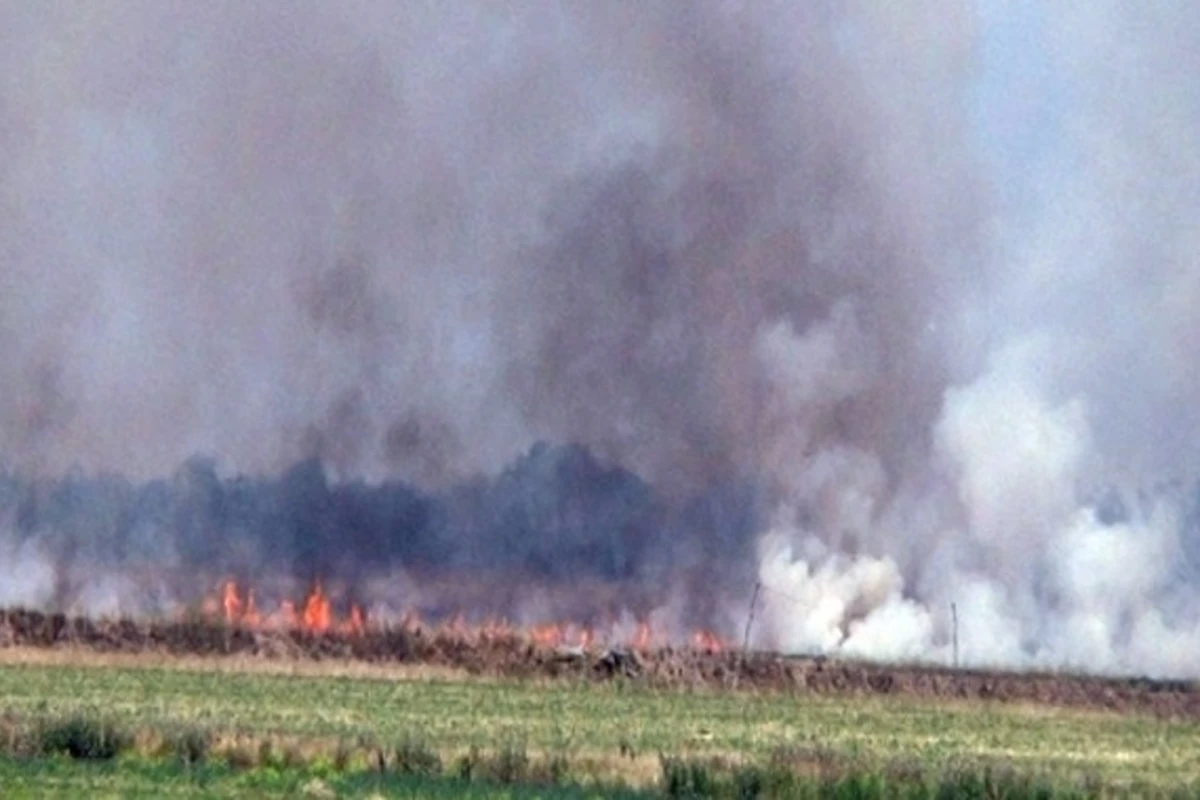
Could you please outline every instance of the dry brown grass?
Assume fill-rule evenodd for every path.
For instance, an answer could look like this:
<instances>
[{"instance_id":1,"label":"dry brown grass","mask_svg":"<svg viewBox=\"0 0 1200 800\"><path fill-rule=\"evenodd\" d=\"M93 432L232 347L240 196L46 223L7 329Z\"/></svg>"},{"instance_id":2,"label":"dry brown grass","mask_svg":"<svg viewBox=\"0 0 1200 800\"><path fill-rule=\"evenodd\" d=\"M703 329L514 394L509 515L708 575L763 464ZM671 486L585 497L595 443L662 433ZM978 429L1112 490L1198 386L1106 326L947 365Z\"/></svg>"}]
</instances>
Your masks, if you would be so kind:
<instances>
[{"instance_id":1,"label":"dry brown grass","mask_svg":"<svg viewBox=\"0 0 1200 800\"><path fill-rule=\"evenodd\" d=\"M151 652L101 652L82 646L72 646L49 648L15 646L0 648L0 665L55 666L70 666L104 668L147 668L210 673L226 673L321 677L339 677L359 679L419 681L424 680L494 682L494 677L473 675L464 670L447 666L419 663L374 663L347 659L311 660L274 659L244 655L212 656L179 655Z\"/></svg>"}]
</instances>

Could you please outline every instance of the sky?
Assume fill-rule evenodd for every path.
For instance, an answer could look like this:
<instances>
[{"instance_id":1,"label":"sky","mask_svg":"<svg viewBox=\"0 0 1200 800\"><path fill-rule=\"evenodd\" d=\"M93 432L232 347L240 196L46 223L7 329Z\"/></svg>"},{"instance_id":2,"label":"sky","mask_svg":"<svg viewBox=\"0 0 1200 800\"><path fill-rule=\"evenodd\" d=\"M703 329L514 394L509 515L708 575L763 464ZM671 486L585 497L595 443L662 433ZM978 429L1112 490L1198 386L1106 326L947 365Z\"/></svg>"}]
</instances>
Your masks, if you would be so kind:
<instances>
[{"instance_id":1,"label":"sky","mask_svg":"<svg viewBox=\"0 0 1200 800\"><path fill-rule=\"evenodd\" d=\"M978 71L972 96L973 132L981 155L992 171L994 189L1003 200L1005 213L1019 216L1028 225L1038 216L1037 205L1048 202L1060 185L1069 158L1062 137L1063 119L1071 103L1069 80L1057 62L1044 11L1045 4L1036 0L975 0L979 29Z\"/></svg>"}]
</instances>

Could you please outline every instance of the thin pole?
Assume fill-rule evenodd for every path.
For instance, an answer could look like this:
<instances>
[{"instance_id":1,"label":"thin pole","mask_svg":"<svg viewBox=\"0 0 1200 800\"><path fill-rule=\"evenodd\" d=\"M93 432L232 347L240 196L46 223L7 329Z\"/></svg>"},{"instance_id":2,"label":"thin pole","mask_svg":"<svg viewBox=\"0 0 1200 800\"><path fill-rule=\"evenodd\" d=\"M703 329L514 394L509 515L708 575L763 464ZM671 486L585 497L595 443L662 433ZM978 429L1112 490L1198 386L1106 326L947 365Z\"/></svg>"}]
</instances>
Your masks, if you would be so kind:
<instances>
[{"instance_id":1,"label":"thin pole","mask_svg":"<svg viewBox=\"0 0 1200 800\"><path fill-rule=\"evenodd\" d=\"M740 675L745 662L745 656L748 649L752 626L756 609L757 601L762 586L761 581L756 581L751 597L741 650L737 667L733 677L732 686L736 689Z\"/></svg>"},{"instance_id":2,"label":"thin pole","mask_svg":"<svg viewBox=\"0 0 1200 800\"><path fill-rule=\"evenodd\" d=\"M951 602L952 620L952 638L953 660L953 666L957 669L959 665L958 623L956 603Z\"/></svg>"}]
</instances>

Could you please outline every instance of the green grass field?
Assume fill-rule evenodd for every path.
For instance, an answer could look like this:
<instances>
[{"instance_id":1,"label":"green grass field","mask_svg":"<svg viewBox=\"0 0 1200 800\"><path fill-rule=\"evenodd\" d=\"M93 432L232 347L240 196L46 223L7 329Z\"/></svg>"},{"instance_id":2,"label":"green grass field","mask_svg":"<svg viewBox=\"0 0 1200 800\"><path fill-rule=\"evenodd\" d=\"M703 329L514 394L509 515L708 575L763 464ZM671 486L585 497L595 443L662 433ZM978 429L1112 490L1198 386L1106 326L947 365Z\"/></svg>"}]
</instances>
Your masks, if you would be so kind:
<instances>
[{"instance_id":1,"label":"green grass field","mask_svg":"<svg viewBox=\"0 0 1200 800\"><path fill-rule=\"evenodd\" d=\"M848 769L942 771L991 766L1044 778L1056 786L1146 795L1200 785L1200 724L1085 711L902 699L648 690L620 685L477 681L436 674L276 674L258 669L210 668L197 661L184 668L128 662L92 663L83 655L77 663L59 658L0 664L0 711L10 731L74 714L109 720L136 735L137 744L127 755L106 764L78 763L64 757L0 759L0 796L294 796L310 789L313 796L462 796L469 788L432 778L383 780L369 772L372 747L392 752L397 743L409 742L438 755L447 773L471 751L520 753L537 764L566 763L571 782L599 788L620 784L650 792L662 789L661 754L689 760L782 765L801 775ZM164 742L190 729L212 738L212 754L206 764L185 768L162 756ZM561 796L560 790L508 787L509 796ZM230 769L217 755L241 752L254 768ZM496 787L468 790L495 797Z\"/></svg>"},{"instance_id":2,"label":"green grass field","mask_svg":"<svg viewBox=\"0 0 1200 800\"><path fill-rule=\"evenodd\" d=\"M190 769L160 760L126 758L113 763L81 764L62 759L45 759L30 763L0 758L0 792L4 798L165 798L293 798L376 797L399 798L466 798L470 800L493 798L516 800L584 798L612 796L585 789L484 785L417 777L382 777L363 771L333 774L321 769L285 770L270 768L235 770L220 764ZM630 799L646 795L629 791Z\"/></svg>"}]
</instances>

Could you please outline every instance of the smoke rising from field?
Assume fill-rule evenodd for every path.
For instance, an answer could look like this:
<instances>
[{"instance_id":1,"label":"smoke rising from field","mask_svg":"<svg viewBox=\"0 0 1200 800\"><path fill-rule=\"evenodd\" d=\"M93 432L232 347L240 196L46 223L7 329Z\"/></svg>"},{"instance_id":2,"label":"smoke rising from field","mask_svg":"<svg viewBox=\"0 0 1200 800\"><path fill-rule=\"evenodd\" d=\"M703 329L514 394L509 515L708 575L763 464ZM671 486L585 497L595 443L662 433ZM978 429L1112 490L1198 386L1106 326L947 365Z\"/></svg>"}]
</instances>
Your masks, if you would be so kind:
<instances>
[{"instance_id":1,"label":"smoke rising from field","mask_svg":"<svg viewBox=\"0 0 1200 800\"><path fill-rule=\"evenodd\" d=\"M534 586L591 579L623 584L633 611L737 631L756 576L765 582L758 645L879 657L946 658L950 602L958 604L964 660L1174 673L1200 672L1195 519L1200 372L1190 354L1200 335L1194 225L1200 167L1189 146L1200 126L1194 82L1200 15L1185 4L1051 4L1038 28L1063 90L1058 158L1015 208L1003 189L1012 176L980 154L970 105L988 29L967 1L869 2L491 3L192 4L156 1L105 7L0 4L0 456L7 464L0 599L150 607L173 595L166 568L309 575L321 568L350 583L397 571L506 569ZM95 573L64 589L61 564Z\"/></svg>"},{"instance_id":2,"label":"smoke rising from field","mask_svg":"<svg viewBox=\"0 0 1200 800\"><path fill-rule=\"evenodd\" d=\"M799 498L816 496L830 513L812 520L811 501L785 508L763 541L762 578L793 595L770 603L767 618L786 645L880 656L949 658L950 603L958 604L964 658L973 663L1030 664L1195 675L1198 664L1196 483L1200 384L1191 352L1198 340L1196 233L1186 221L1197 210L1197 161L1188 142L1200 127L1200 100L1188 80L1200 34L1200 15L1184 4L1168 3L1151 8L1110 1L1085 8L1051 5L1044 18L1045 60L1061 78L1060 141L1024 196L1027 206L996 210L982 261L967 267L989 297L961 295L959 325L948 337L947 364L969 366L940 389L940 408L924 466L889 481L871 454L830 448L803 462ZM857 531L859 557L829 540L830 528ZM800 353L821 352L822 333L818 330L794 343ZM993 180L1017 179L1004 171Z\"/></svg>"}]
</instances>

